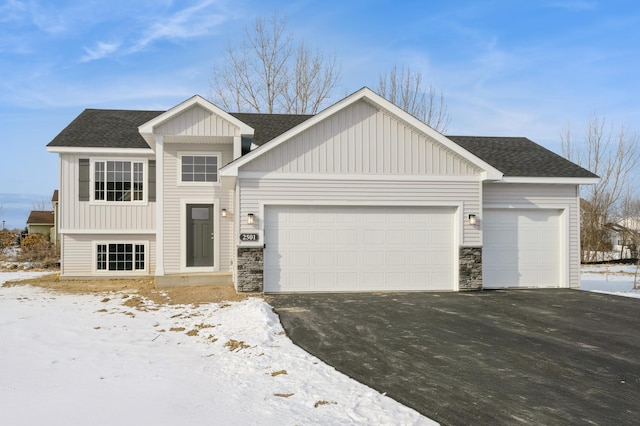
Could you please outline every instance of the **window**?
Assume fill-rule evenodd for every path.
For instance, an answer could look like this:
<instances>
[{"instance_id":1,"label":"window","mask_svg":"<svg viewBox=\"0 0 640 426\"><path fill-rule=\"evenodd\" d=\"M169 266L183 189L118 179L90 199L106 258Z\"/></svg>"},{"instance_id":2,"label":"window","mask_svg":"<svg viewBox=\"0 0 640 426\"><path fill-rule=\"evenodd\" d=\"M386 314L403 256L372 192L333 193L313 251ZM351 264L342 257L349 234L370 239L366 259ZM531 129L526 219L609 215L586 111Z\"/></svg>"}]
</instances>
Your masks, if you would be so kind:
<instances>
[{"instance_id":1,"label":"window","mask_svg":"<svg viewBox=\"0 0 640 426\"><path fill-rule=\"evenodd\" d=\"M96 269L99 271L140 271L145 270L145 244L116 243L98 244L97 249Z\"/></svg>"},{"instance_id":2,"label":"window","mask_svg":"<svg viewBox=\"0 0 640 426\"><path fill-rule=\"evenodd\" d=\"M144 201L144 171L142 162L122 161L96 161L94 164L94 200L99 201L121 202Z\"/></svg>"},{"instance_id":3,"label":"window","mask_svg":"<svg viewBox=\"0 0 640 426\"><path fill-rule=\"evenodd\" d=\"M218 155L181 155L181 182L218 182Z\"/></svg>"}]
</instances>

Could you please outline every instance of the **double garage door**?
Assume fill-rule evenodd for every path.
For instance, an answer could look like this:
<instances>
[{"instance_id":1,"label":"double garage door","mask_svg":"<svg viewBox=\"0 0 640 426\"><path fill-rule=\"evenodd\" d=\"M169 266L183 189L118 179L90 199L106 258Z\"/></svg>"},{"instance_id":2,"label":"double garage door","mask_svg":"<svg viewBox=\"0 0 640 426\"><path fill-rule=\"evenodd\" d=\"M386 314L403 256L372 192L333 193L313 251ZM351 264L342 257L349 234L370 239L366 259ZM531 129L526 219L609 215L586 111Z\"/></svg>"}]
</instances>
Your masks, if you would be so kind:
<instances>
[{"instance_id":1,"label":"double garage door","mask_svg":"<svg viewBox=\"0 0 640 426\"><path fill-rule=\"evenodd\" d=\"M562 243L561 232L561 211L550 209L485 209L483 229L483 288L533 287L558 287L562 284L561 273Z\"/></svg>"},{"instance_id":2,"label":"double garage door","mask_svg":"<svg viewBox=\"0 0 640 426\"><path fill-rule=\"evenodd\" d=\"M265 239L264 292L305 292L366 291L446 290L454 290L454 209L443 207L332 206L266 206L264 230Z\"/></svg>"}]
</instances>

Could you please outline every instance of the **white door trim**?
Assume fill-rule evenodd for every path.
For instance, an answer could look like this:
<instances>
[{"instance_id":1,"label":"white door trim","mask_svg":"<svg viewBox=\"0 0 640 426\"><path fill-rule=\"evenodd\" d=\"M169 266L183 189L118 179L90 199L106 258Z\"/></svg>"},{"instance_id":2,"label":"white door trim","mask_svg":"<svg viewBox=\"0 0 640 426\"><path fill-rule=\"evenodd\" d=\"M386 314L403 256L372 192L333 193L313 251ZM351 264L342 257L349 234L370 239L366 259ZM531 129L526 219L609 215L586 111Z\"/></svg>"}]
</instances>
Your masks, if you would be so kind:
<instances>
[{"instance_id":1,"label":"white door trim","mask_svg":"<svg viewBox=\"0 0 640 426\"><path fill-rule=\"evenodd\" d=\"M197 273L216 272L220 270L220 221L219 217L220 203L219 198L211 197L206 198L186 198L180 199L180 271L184 273ZM186 230L187 222L186 211L189 204L211 204L213 208L214 246L214 267L187 267L187 234Z\"/></svg>"}]
</instances>

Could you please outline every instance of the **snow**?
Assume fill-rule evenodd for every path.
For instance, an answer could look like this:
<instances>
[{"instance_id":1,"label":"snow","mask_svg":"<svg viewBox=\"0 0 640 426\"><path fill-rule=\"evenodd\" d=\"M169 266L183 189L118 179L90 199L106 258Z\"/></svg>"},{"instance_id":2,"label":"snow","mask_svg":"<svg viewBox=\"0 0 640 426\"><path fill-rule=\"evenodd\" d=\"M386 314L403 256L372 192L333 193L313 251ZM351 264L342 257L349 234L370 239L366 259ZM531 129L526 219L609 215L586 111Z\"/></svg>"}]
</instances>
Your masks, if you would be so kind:
<instances>
[{"instance_id":1,"label":"snow","mask_svg":"<svg viewBox=\"0 0 640 426\"><path fill-rule=\"evenodd\" d=\"M58 424L126 425L135 424L174 425L227 424L231 425L370 424L433 425L437 423L338 372L296 346L288 339L271 307L260 298L225 304L208 304L197 307L182 305L156 305L145 299L135 308L135 294L123 292L86 295L71 295L28 286L0 287L0 423L13 425ZM640 290L632 289L636 266L618 265L597 265L582 268L581 289L640 298ZM0 282L37 277L41 271L0 272Z\"/></svg>"},{"instance_id":2,"label":"snow","mask_svg":"<svg viewBox=\"0 0 640 426\"><path fill-rule=\"evenodd\" d=\"M608 265L597 265L583 266L581 270L581 290L591 291L616 295L620 296L640 298L640 290L634 289L634 280L637 269L635 265L620 265L614 264ZM638 270L637 284L640 289L640 270Z\"/></svg>"},{"instance_id":3,"label":"snow","mask_svg":"<svg viewBox=\"0 0 640 426\"><path fill-rule=\"evenodd\" d=\"M141 308L129 307L136 296L124 292L93 295L70 295L28 286L0 287L0 423L10 425L58 424L126 425L135 424L176 425L227 424L231 425L356 424L434 425L433 421L338 372L296 346L288 339L271 307L259 298L229 304L208 304L197 307L160 305L144 300ZM37 272L0 272L0 282L37 276Z\"/></svg>"}]
</instances>

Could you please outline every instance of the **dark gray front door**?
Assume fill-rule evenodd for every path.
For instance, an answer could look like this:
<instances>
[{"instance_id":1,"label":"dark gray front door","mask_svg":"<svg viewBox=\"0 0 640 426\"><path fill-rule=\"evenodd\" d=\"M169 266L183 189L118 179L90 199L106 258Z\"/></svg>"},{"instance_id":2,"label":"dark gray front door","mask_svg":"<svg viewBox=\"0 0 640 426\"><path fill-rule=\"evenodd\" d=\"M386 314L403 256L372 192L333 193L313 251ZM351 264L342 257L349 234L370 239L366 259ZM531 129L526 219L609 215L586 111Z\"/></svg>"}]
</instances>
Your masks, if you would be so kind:
<instances>
[{"instance_id":1,"label":"dark gray front door","mask_svg":"<svg viewBox=\"0 0 640 426\"><path fill-rule=\"evenodd\" d=\"M214 266L214 255L213 250L214 244L213 209L213 205L209 204L188 204L187 209L187 267L210 267Z\"/></svg>"}]
</instances>

